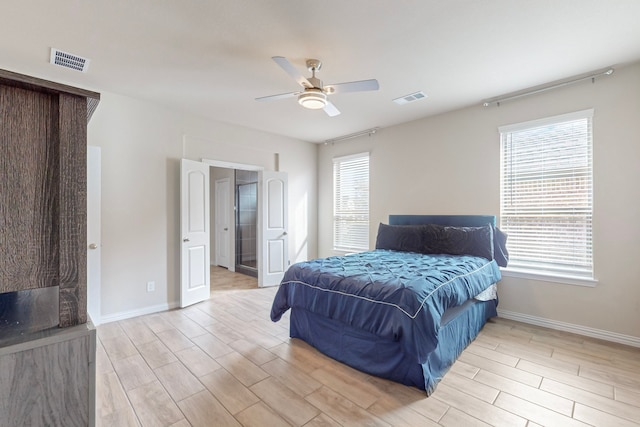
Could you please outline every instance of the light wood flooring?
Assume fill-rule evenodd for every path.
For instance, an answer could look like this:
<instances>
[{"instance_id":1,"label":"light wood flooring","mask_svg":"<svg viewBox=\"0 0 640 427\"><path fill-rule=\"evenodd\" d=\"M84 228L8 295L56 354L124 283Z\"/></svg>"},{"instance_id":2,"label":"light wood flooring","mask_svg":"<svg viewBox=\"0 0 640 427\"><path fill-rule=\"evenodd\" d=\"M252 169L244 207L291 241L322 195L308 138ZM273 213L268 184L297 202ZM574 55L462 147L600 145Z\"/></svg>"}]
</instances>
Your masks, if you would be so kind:
<instances>
[{"instance_id":1,"label":"light wood flooring","mask_svg":"<svg viewBox=\"0 0 640 427\"><path fill-rule=\"evenodd\" d=\"M254 279L224 271L214 271L215 278L228 282L212 288L211 300L189 307L98 326L97 383L97 421L99 426L335 426L585 426L640 426L640 349L614 344L498 318L489 322L475 341L467 348L429 398L422 391L363 374L324 356L302 341L288 338L288 316L275 324L268 319L275 288L258 289Z\"/></svg>"}]
</instances>

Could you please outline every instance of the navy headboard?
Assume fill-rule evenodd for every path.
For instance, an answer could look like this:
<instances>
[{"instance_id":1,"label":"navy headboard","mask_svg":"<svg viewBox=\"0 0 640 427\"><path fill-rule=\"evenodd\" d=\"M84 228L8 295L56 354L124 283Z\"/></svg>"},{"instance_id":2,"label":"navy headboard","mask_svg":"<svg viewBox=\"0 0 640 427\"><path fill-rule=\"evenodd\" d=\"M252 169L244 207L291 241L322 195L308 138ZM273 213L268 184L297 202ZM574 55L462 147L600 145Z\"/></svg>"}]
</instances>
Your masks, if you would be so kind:
<instances>
[{"instance_id":1,"label":"navy headboard","mask_svg":"<svg viewBox=\"0 0 640 427\"><path fill-rule=\"evenodd\" d=\"M496 227L496 216L492 215L389 215L389 225L409 225L434 224L446 226L463 227L472 227L483 226L490 224Z\"/></svg>"}]
</instances>

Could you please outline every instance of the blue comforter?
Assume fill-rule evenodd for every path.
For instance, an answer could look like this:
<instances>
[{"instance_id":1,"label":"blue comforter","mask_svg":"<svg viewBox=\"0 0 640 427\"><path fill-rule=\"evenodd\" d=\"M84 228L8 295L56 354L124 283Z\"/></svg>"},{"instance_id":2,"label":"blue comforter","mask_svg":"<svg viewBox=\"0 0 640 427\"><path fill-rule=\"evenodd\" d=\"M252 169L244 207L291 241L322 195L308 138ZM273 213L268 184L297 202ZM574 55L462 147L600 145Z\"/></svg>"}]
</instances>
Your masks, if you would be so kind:
<instances>
[{"instance_id":1,"label":"blue comforter","mask_svg":"<svg viewBox=\"0 0 640 427\"><path fill-rule=\"evenodd\" d=\"M414 355L417 363L424 363L428 354L436 347L441 317L448 308L458 306L500 280L501 276L497 263L480 257L461 255L428 255L380 249L346 256L337 256L294 264L286 272L275 297L271 312L271 319L276 322L290 308L306 310L367 331L384 338L400 342L405 352Z\"/></svg>"}]
</instances>

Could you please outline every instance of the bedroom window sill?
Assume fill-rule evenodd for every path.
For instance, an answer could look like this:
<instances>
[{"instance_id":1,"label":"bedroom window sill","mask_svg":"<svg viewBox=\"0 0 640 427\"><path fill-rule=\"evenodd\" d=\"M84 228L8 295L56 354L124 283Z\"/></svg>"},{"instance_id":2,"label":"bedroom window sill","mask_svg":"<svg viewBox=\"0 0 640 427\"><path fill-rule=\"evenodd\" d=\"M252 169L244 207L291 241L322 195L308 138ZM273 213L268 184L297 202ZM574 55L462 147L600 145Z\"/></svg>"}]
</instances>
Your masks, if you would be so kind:
<instances>
[{"instance_id":1,"label":"bedroom window sill","mask_svg":"<svg viewBox=\"0 0 640 427\"><path fill-rule=\"evenodd\" d=\"M571 285L587 287L596 287L598 282L597 279L592 278L546 274L531 271L505 268L501 268L501 272L504 277L511 277L543 281L547 282Z\"/></svg>"},{"instance_id":2,"label":"bedroom window sill","mask_svg":"<svg viewBox=\"0 0 640 427\"><path fill-rule=\"evenodd\" d=\"M336 256L343 256L350 255L363 252L367 250L345 250L333 249L333 254Z\"/></svg>"}]
</instances>

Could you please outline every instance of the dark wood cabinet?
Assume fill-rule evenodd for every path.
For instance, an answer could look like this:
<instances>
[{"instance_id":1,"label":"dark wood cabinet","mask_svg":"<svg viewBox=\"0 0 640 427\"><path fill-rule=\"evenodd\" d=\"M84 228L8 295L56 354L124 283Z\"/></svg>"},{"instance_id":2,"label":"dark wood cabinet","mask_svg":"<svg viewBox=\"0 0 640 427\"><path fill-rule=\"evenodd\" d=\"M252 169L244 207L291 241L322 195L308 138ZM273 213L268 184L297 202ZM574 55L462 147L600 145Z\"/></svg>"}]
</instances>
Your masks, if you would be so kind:
<instances>
[{"instance_id":1,"label":"dark wood cabinet","mask_svg":"<svg viewBox=\"0 0 640 427\"><path fill-rule=\"evenodd\" d=\"M0 70L0 293L19 291L55 286L59 287L59 327L67 327L87 322L86 305L86 165L87 122L100 94Z\"/></svg>"},{"instance_id":2,"label":"dark wood cabinet","mask_svg":"<svg viewBox=\"0 0 640 427\"><path fill-rule=\"evenodd\" d=\"M87 123L99 100L99 94L0 70L0 324L10 324L0 335L0 426L26 425L35 426L92 426L95 421L95 373L96 331L87 320L87 245L86 238L87 212ZM47 320L47 326L32 330L17 329L12 333L10 318L11 307L27 318L41 317ZM53 310L45 316L31 315L43 310ZM22 329L22 320L13 322Z\"/></svg>"}]
</instances>

